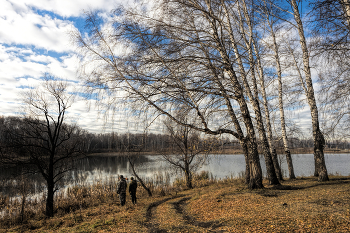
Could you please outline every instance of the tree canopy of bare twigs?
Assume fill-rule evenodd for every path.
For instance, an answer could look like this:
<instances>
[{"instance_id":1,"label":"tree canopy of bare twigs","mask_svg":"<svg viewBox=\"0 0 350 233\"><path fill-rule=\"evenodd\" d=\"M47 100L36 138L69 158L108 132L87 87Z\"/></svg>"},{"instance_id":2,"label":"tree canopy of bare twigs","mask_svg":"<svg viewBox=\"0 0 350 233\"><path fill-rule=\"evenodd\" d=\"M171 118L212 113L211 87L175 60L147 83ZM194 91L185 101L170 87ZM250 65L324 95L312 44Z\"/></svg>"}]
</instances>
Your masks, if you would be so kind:
<instances>
[{"instance_id":1,"label":"tree canopy of bare twigs","mask_svg":"<svg viewBox=\"0 0 350 233\"><path fill-rule=\"evenodd\" d=\"M345 0L333 1L311 1L311 6L302 8L302 1L292 0L279 1L261 0L257 1L247 0L228 1L224 0L164 0L155 2L146 0L139 2L140 7L136 9L119 7L107 17L101 18L97 13L91 12L87 13L86 26L82 32L71 32L81 58L80 75L85 81L90 91L99 93L100 102L107 102L106 108L112 108L120 100L131 104L137 111L164 116L182 127L188 127L199 132L214 135L227 134L236 138L242 146L246 160L246 181L250 188L263 188L261 167L258 156L258 142L266 163L267 176L271 184L278 184L282 177L274 147L280 137L283 141L283 147L288 159L290 178L294 177L288 141L288 136L295 132L302 133L303 131L290 116L307 105L310 110L311 130L313 139L315 160L315 175L322 181L329 180L324 159L325 136L329 137L340 125L344 126L349 112L348 100L349 96L348 63L349 2ZM190 123L177 116L178 110L191 117ZM279 116L278 125L272 119L278 112Z\"/></svg>"},{"instance_id":2,"label":"tree canopy of bare twigs","mask_svg":"<svg viewBox=\"0 0 350 233\"><path fill-rule=\"evenodd\" d=\"M349 138L350 120L350 109L349 105L350 91L350 81L349 76L350 68L349 57L350 45L349 41L350 35L350 2L347 0L324 0L320 1L311 1L313 17L313 33L320 40L316 47L316 53L313 60L325 59L325 64L324 69L319 72L319 76L322 83L322 110L324 114L324 130L329 139Z\"/></svg>"},{"instance_id":3,"label":"tree canopy of bare twigs","mask_svg":"<svg viewBox=\"0 0 350 233\"><path fill-rule=\"evenodd\" d=\"M175 125L168 121L164 123L166 125L168 134L170 135L169 139L170 141L171 149L165 153L163 151L162 155L165 161L169 163L176 172L179 171L184 175L186 183L186 188L193 189L192 179L192 175L200 169L208 159L208 155L218 148L218 142L213 138L201 139L197 131L187 126Z\"/></svg>"},{"instance_id":4,"label":"tree canopy of bare twigs","mask_svg":"<svg viewBox=\"0 0 350 233\"><path fill-rule=\"evenodd\" d=\"M79 127L72 125L66 124L66 114L72 103L74 95L67 92L67 85L65 82L56 80L52 77L46 76L43 86L30 90L24 94L23 98L24 104L24 117L20 118L13 118L11 124L4 124L10 127L4 132L7 136L6 145L1 156L1 162L8 165L29 164L34 164L36 169L27 172L35 172L41 174L45 180L47 188L46 203L46 216L52 217L54 213L54 194L59 188L61 183L65 178L65 173L73 168L75 160L82 155L84 147L80 138L83 132Z\"/></svg>"},{"instance_id":5,"label":"tree canopy of bare twigs","mask_svg":"<svg viewBox=\"0 0 350 233\"><path fill-rule=\"evenodd\" d=\"M258 89L253 71L255 66L254 59L254 53L251 47L254 35L252 22L249 21L250 9L245 2L211 1L161 1L153 11L153 15L126 9L116 11L113 22L106 28L99 27L97 15L91 13L87 15L87 26L90 37L84 37L79 32L75 32L74 36L83 56L82 75L91 88L97 90L106 89L110 92L123 90L139 109L143 106L152 109L159 114L164 115L178 124L209 134L216 135L225 133L232 135L238 139L245 151L247 167L246 179L250 187L262 187L262 176L257 147L257 143L254 124L258 125L259 134L263 145L269 180L271 184L278 184L267 141L258 98ZM191 124L184 122L173 113L180 110L185 114L193 117ZM253 121L252 114L258 117L257 121Z\"/></svg>"}]
</instances>

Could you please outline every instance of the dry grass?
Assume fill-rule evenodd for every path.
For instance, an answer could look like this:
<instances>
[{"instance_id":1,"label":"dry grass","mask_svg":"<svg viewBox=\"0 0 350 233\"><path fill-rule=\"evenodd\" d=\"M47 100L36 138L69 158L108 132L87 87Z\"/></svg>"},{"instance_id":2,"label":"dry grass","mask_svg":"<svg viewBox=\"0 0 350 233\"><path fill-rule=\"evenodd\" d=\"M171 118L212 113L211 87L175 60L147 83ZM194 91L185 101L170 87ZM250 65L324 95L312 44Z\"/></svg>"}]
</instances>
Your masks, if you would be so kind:
<instances>
[{"instance_id":1,"label":"dry grass","mask_svg":"<svg viewBox=\"0 0 350 233\"><path fill-rule=\"evenodd\" d=\"M246 231L251 232L350 232L350 180L338 180L334 179L326 183L318 183L314 178L309 178L303 180L285 181L281 187L270 187L266 185L267 188L263 190L252 191L246 190L236 186L229 188L229 184L223 185L214 185L204 191L188 204L187 211L196 218L206 221L220 221L226 224L219 229L230 232L242 232Z\"/></svg>"},{"instance_id":2,"label":"dry grass","mask_svg":"<svg viewBox=\"0 0 350 233\"><path fill-rule=\"evenodd\" d=\"M50 219L35 217L28 219L25 224L12 226L8 229L3 228L0 232L148 232L152 231L175 232L207 232L211 231L222 232L350 232L350 177L332 177L330 182L320 183L314 178L301 178L291 181L284 181L282 186L272 187L266 184L263 190L247 190L241 179L210 180L208 175L201 174L194 183L197 187L192 190L181 189L181 180L175 186L159 189L154 189L156 196L149 199L145 194L139 193L139 203L133 207L129 195L126 206L121 207L116 195L104 195L103 192L95 196L95 202L84 208L71 209L69 212L63 211ZM93 202L93 198L76 191L77 200Z\"/></svg>"}]
</instances>

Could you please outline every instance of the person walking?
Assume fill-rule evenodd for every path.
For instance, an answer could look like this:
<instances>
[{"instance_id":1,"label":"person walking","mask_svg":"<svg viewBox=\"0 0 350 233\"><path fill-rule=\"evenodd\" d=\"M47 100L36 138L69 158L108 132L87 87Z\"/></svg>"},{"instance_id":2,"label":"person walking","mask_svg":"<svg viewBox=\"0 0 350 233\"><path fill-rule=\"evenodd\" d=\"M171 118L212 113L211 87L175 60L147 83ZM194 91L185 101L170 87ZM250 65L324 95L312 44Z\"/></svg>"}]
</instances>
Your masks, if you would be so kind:
<instances>
[{"instance_id":1,"label":"person walking","mask_svg":"<svg viewBox=\"0 0 350 233\"><path fill-rule=\"evenodd\" d=\"M124 206L126 201L126 193L127 185L126 181L123 176L124 175L120 175L119 177L119 181L117 185L117 194L119 194L119 197L121 206Z\"/></svg>"},{"instance_id":2,"label":"person walking","mask_svg":"<svg viewBox=\"0 0 350 233\"><path fill-rule=\"evenodd\" d=\"M133 177L129 178L131 179L131 182L129 186L129 192L131 196L132 202L134 204L136 204L137 201L136 196L137 184L136 179L135 181Z\"/></svg>"}]
</instances>

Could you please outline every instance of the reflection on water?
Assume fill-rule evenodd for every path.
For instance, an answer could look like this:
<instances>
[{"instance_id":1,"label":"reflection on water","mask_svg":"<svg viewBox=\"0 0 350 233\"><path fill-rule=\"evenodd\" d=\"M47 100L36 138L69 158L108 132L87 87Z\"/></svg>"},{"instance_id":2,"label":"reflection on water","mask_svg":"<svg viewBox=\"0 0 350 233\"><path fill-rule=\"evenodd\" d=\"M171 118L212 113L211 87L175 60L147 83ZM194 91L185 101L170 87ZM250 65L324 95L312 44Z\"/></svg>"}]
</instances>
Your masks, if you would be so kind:
<instances>
[{"instance_id":1,"label":"reflection on water","mask_svg":"<svg viewBox=\"0 0 350 233\"><path fill-rule=\"evenodd\" d=\"M90 156L85 158L81 160L77 166L77 171L81 173L87 174L85 182L90 183L94 181L113 178L117 179L119 174L128 177L132 176L132 171L126 156L106 156L108 157L102 155L96 156ZM150 156L138 155L140 156L135 156L134 161L136 170L141 177L150 178L152 177L154 173L163 172L169 168L165 164L163 160L162 162L161 156Z\"/></svg>"},{"instance_id":2,"label":"reflection on water","mask_svg":"<svg viewBox=\"0 0 350 233\"><path fill-rule=\"evenodd\" d=\"M133 175L126 156L105 156L102 154L98 156L89 156L77 162L75 170L67 173L66 182L61 188L69 186L73 184L88 184L100 180L115 179L116 181L119 174L128 177ZM219 179L231 176L237 177L245 171L245 161L243 155L210 155L208 161L200 170L209 171L215 177ZM169 165L163 161L161 156L154 155L148 156L137 156L135 160L135 166L139 175L142 177L150 179L156 174L162 174L171 172ZM350 175L350 154L329 154L324 156L329 174ZM314 172L314 158L312 154L296 154L292 156L296 176L311 176ZM10 192L6 184L17 182L17 184L19 179L16 180L9 178L14 174L23 169L23 167L15 167L13 168L1 169L0 176L2 183L0 192L4 194L9 194ZM34 181L31 193L36 193L43 189L44 184L41 175L37 174L26 178ZM281 166L284 172L284 176L288 177L288 170L286 161L284 156L280 156L281 160ZM261 164L264 174L266 174L264 159L261 156ZM171 173L170 181L173 181L176 174Z\"/></svg>"}]
</instances>

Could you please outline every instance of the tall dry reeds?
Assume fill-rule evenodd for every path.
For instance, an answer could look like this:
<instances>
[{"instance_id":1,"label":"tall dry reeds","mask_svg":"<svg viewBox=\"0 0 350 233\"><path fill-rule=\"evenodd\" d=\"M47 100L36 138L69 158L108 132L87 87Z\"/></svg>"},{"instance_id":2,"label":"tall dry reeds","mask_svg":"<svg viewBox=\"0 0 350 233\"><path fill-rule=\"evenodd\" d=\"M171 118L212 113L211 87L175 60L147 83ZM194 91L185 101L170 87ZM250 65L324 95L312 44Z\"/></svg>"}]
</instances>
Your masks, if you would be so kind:
<instances>
[{"instance_id":1,"label":"tall dry reeds","mask_svg":"<svg viewBox=\"0 0 350 233\"><path fill-rule=\"evenodd\" d=\"M56 193L54 202L55 204L55 215L61 216L73 212L100 205L103 203L109 203L119 205L118 193L116 193L117 181L113 176L106 179L97 179L90 183L75 183L71 186L65 188ZM30 219L41 219L45 218L45 191L38 195L26 197L25 205L23 207L23 202L20 196L14 197L0 196L0 226L5 227L26 223ZM153 177L145 179L146 185L152 192L154 196L163 196L177 193L187 188L184 178L175 178L169 173L155 173ZM193 174L193 187L200 187L206 186L212 183L225 182L230 182L238 179L232 175L223 179L218 179L208 172L203 171L197 174ZM138 198L149 198L146 191L139 185L137 193Z\"/></svg>"}]
</instances>

